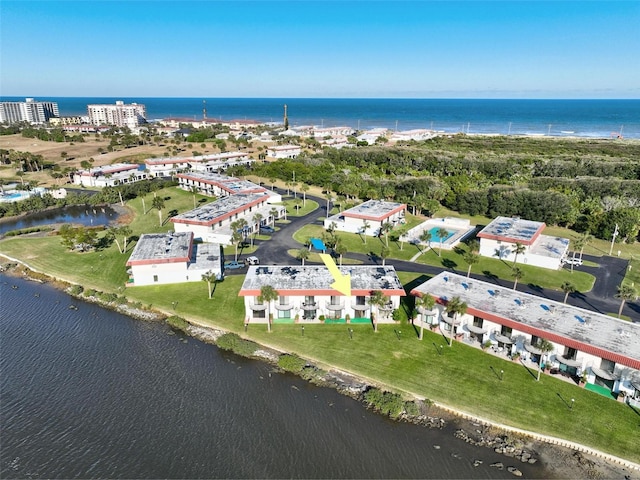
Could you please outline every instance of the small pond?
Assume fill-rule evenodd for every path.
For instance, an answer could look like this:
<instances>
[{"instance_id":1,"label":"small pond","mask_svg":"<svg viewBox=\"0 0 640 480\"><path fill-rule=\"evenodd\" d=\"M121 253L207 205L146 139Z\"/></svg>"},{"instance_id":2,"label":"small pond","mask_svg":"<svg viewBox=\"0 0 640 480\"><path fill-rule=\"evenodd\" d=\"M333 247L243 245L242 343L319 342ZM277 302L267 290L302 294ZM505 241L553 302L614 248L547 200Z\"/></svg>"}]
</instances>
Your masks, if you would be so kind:
<instances>
[{"instance_id":1,"label":"small pond","mask_svg":"<svg viewBox=\"0 0 640 480\"><path fill-rule=\"evenodd\" d=\"M64 223L81 224L87 226L107 225L117 220L119 214L112 208L107 206L101 207L97 207L85 205L75 205L33 213L23 216L0 220L0 235L9 231L34 227L52 224Z\"/></svg>"}]
</instances>

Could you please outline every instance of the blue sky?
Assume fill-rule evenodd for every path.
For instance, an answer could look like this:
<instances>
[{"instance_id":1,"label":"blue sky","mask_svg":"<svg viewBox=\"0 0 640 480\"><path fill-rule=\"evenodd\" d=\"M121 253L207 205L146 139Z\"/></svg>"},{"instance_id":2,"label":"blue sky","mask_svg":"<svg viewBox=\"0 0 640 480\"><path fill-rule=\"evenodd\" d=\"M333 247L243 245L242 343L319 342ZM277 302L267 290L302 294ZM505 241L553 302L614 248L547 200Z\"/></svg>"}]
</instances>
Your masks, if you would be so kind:
<instances>
[{"instance_id":1,"label":"blue sky","mask_svg":"<svg viewBox=\"0 0 640 480\"><path fill-rule=\"evenodd\" d=\"M640 98L640 1L632 1L438 1L317 1L152 1L0 1L0 95L42 96L309 97L465 98Z\"/></svg>"}]
</instances>

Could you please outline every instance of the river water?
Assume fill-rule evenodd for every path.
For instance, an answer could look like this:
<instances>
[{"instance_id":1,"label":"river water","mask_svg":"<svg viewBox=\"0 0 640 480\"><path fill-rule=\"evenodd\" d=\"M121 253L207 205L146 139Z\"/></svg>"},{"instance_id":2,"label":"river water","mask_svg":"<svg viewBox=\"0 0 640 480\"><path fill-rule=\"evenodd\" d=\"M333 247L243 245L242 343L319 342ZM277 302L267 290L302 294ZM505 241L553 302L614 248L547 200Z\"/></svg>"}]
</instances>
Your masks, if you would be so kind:
<instances>
[{"instance_id":1,"label":"river water","mask_svg":"<svg viewBox=\"0 0 640 480\"><path fill-rule=\"evenodd\" d=\"M494 462L515 462L486 448L473 447L453 437L453 424L440 431L391 421L365 409L360 403L327 388L312 386L294 376L273 372L271 365L242 358L193 339L174 334L165 325L135 320L71 297L49 286L0 274L0 420L2 427L0 447L0 478L514 478L512 474L489 466ZM545 478L542 466L515 464L527 478ZM475 459L484 461L474 468Z\"/></svg>"}]
</instances>

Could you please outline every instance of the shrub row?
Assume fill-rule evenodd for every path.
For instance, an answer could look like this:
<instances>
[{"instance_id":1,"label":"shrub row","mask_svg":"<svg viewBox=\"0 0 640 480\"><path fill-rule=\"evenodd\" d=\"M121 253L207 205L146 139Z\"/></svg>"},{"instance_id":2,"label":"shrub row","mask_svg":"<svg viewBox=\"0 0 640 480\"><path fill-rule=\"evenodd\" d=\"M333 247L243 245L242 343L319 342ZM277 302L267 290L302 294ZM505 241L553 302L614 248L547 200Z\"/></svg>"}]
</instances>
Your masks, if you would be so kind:
<instances>
[{"instance_id":1,"label":"shrub row","mask_svg":"<svg viewBox=\"0 0 640 480\"><path fill-rule=\"evenodd\" d=\"M253 356L253 355L258 348L258 344L249 340L243 339L234 333L227 333L222 335L217 339L216 343L219 348L230 351L242 356L249 357Z\"/></svg>"}]
</instances>

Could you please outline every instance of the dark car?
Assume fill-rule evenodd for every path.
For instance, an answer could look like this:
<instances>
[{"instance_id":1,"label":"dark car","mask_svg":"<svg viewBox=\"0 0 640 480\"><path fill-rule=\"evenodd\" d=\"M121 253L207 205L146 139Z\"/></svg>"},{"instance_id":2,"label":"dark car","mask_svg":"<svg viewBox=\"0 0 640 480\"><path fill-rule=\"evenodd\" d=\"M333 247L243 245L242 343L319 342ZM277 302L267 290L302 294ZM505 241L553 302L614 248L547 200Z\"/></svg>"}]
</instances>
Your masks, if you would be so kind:
<instances>
[{"instance_id":1,"label":"dark car","mask_svg":"<svg viewBox=\"0 0 640 480\"><path fill-rule=\"evenodd\" d=\"M275 229L269 226L261 226L260 229L261 232L268 233L274 233L275 231Z\"/></svg>"},{"instance_id":2,"label":"dark car","mask_svg":"<svg viewBox=\"0 0 640 480\"><path fill-rule=\"evenodd\" d=\"M229 262L225 262L224 267L224 268L229 270L240 269L246 266L245 265L245 264L241 262L235 261L231 261Z\"/></svg>"}]
</instances>

